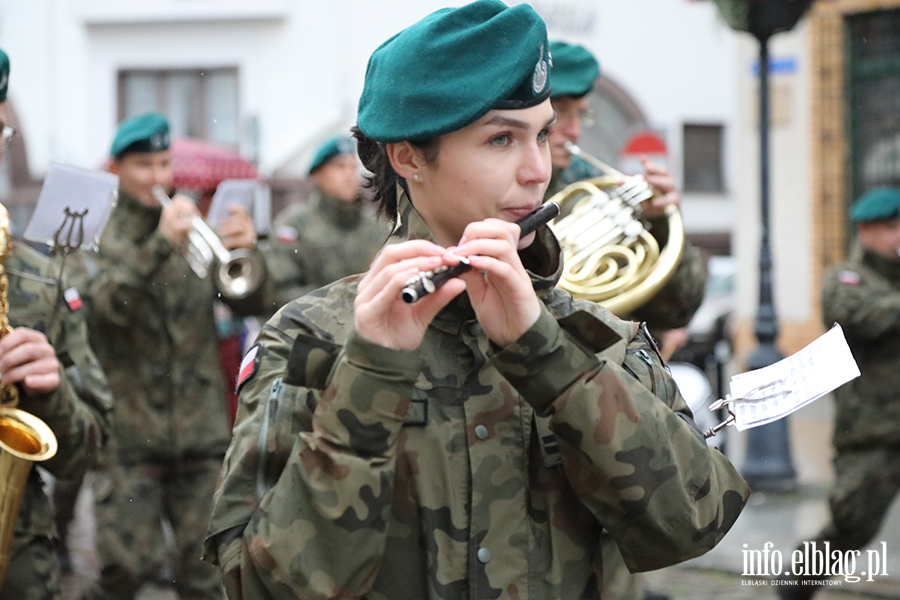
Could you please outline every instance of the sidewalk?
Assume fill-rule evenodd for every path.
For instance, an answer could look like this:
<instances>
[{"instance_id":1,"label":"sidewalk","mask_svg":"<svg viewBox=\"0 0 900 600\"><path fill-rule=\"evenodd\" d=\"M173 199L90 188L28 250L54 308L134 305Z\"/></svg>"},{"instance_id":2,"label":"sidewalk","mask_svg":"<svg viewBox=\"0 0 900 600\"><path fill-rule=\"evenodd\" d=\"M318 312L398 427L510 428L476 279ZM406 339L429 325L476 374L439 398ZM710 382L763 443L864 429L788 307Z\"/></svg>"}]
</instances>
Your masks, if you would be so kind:
<instances>
[{"instance_id":1,"label":"sidewalk","mask_svg":"<svg viewBox=\"0 0 900 600\"><path fill-rule=\"evenodd\" d=\"M753 583L768 583L768 577L743 576L745 550L762 551L768 541L770 550L781 552L786 566L797 544L815 535L828 519L827 494L832 481L831 458L832 400L827 396L789 417L793 464L798 474L799 490L794 493L778 494L754 493L740 517L723 541L708 554L683 564L644 575L649 589L670 594L673 599L710 600L767 600L776 598L776 590L770 585L747 585ZM900 501L895 503L870 550L882 550L881 542L885 542L887 559L882 571L889 575L875 577L874 581L846 582L839 578L840 584L826 589L816 598L824 600L850 600L856 598L900 598ZM76 599L83 585L93 577L98 567L93 549L93 523L89 493L82 493L77 512L77 520L70 533L75 573L64 580L64 600ZM743 462L744 435L729 427L728 457L740 468ZM169 587L145 587L138 600L177 600ZM856 572L866 570L866 553L863 549Z\"/></svg>"}]
</instances>

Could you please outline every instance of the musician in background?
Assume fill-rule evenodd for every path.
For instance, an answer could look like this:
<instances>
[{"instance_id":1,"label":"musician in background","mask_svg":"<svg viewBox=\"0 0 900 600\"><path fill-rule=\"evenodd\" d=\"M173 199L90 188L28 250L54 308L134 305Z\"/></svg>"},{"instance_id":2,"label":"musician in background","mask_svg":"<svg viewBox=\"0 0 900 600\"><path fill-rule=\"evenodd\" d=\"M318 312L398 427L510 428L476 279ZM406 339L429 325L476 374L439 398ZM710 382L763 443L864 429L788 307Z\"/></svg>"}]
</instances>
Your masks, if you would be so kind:
<instances>
[{"instance_id":1,"label":"musician in background","mask_svg":"<svg viewBox=\"0 0 900 600\"><path fill-rule=\"evenodd\" d=\"M151 191L156 184L168 191L172 181L168 123L161 114L145 114L122 121L112 142L110 171L119 177L119 200L104 231L87 296L91 341L108 376L116 406L111 454L104 460L109 464L95 479L96 542L100 567L99 578L83 593L86 599L132 599L144 583L155 580L162 566L164 541L161 519L171 523L176 546L170 553L175 590L181 598L204 599L222 598L216 571L198 560L218 471L229 440L223 382L218 354L213 302L217 294L211 279L198 277L183 254L197 209L189 198L176 196L168 206L162 208ZM253 247L255 239L253 224L245 210L236 207L219 231L225 248ZM240 315L253 308L253 299L229 305Z\"/></svg>"},{"instance_id":2,"label":"musician in background","mask_svg":"<svg viewBox=\"0 0 900 600\"><path fill-rule=\"evenodd\" d=\"M545 25L529 5L480 0L461 7L437 11L382 44L369 60L355 134L377 204L398 226L365 275L351 276L290 303L265 325L246 358L233 441L226 458L206 546L207 558L220 564L230 598L401 598L430 600L466 598L598 598L602 569L597 537L605 525L622 544L634 569L648 569L699 555L717 543L739 514L750 491L732 466L691 424L684 402L644 333L593 303L576 300L554 287L561 274L560 247L546 225L521 239L517 222L540 207L550 175L549 131L555 118L550 101L549 52ZM400 298L411 276L459 263L463 256L474 268L411 305Z\"/></svg>"},{"instance_id":3,"label":"musician in background","mask_svg":"<svg viewBox=\"0 0 900 600\"><path fill-rule=\"evenodd\" d=\"M586 48L555 40L551 45L553 60L552 71L554 82L551 98L558 117L550 138L550 146L553 174L544 199L548 199L571 183L602 174L585 161L572 155L565 147L566 141L578 145L584 120L588 113L588 97L600 72L599 63ZM647 323L654 338L661 339L664 331L685 327L699 307L705 292L706 266L698 249L685 240L681 262L665 287L653 298L629 315L617 315L623 318ZM680 204L680 196L665 166L653 163L642 157L646 181L660 192L658 196L642 204L643 217L650 226L649 230L664 246L668 232L665 213L666 206Z\"/></svg>"},{"instance_id":4,"label":"musician in background","mask_svg":"<svg viewBox=\"0 0 900 600\"><path fill-rule=\"evenodd\" d=\"M857 238L846 260L830 268L823 277L821 302L823 323L827 329L837 322L841 326L860 371L861 376L835 390L835 420L832 442L835 448L833 463L835 479L829 495L830 520L814 538L801 541L798 546L799 551L809 553L812 546L827 559L818 565L831 560L829 552L846 556L874 541L900 489L900 369L900 190L896 188L876 188L859 197L850 210L850 220L855 226ZM811 568L809 576L785 577L792 585L778 586L779 597L788 600L809 600L828 578Z\"/></svg>"},{"instance_id":5,"label":"musician in background","mask_svg":"<svg viewBox=\"0 0 900 600\"><path fill-rule=\"evenodd\" d=\"M6 295L9 305L8 319L14 330L0 340L0 382L17 386L19 390L19 408L43 420L57 437L58 448L54 457L32 468L20 502L5 580L0 586L0 600L56 600L60 598L60 569L55 539L57 534L50 504L38 469L45 469L55 477L79 479L89 467L109 431L109 418L112 402L105 377L89 345L83 309L77 295L70 294L68 303L63 295L68 288L60 278L59 265L23 242L13 241L11 254L5 264L9 286ZM0 49L0 129L3 133L0 157L14 134L12 128L5 125L6 103L10 65L8 56ZM60 225L65 216L59 213Z\"/></svg>"},{"instance_id":6,"label":"musician in background","mask_svg":"<svg viewBox=\"0 0 900 600\"><path fill-rule=\"evenodd\" d=\"M599 62L586 48L556 40L551 43L553 89L550 96L558 117L549 139L553 171L545 199L550 198L571 183L603 174L583 159L572 155L566 148L566 143L578 144L585 118L589 115L588 95L593 89L600 72ZM673 338L665 332L686 327L703 300L707 273L699 250L685 240L681 261L668 282L654 297L628 315L617 315L622 318L646 323L653 336L662 344ZM642 158L646 181L660 191L660 195L642 205L643 217L650 226L649 231L664 245L668 230L665 214L666 205L680 204L680 196L666 168ZM607 565L604 575L605 585L603 594L604 600L659 600L667 596L644 590L640 579L629 574L617 549L608 537L604 537L604 558ZM663 355L671 355L674 348L663 346Z\"/></svg>"},{"instance_id":7,"label":"musician in background","mask_svg":"<svg viewBox=\"0 0 900 600\"><path fill-rule=\"evenodd\" d=\"M315 289L331 283L346 276L366 271L390 233L389 223L377 219L369 207L364 206L361 196L361 184L355 144L350 136L340 135L329 139L318 148L309 168L309 176L315 184L315 191L307 201L288 206L276 217L274 225L276 239L273 243L269 264L275 295L275 310Z\"/></svg>"}]
</instances>

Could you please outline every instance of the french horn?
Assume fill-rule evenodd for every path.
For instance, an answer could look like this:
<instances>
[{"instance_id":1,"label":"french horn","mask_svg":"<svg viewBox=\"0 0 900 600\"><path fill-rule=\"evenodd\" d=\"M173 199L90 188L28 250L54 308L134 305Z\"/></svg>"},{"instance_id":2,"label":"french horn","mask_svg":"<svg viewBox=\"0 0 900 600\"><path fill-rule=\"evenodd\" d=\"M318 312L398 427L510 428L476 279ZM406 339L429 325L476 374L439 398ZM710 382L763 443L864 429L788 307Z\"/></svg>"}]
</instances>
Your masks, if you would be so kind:
<instances>
[{"instance_id":1,"label":"french horn","mask_svg":"<svg viewBox=\"0 0 900 600\"><path fill-rule=\"evenodd\" d=\"M33 463L46 460L55 455L57 450L57 439L47 424L29 413L15 407L19 399L17 386L10 384L0 384L0 587L1 589L11 558L10 554L19 507ZM5 263L10 254L10 238L9 217L5 208L0 204L0 339L12 331L8 318L8 279L6 274Z\"/></svg>"},{"instance_id":2,"label":"french horn","mask_svg":"<svg viewBox=\"0 0 900 600\"><path fill-rule=\"evenodd\" d=\"M564 270L558 286L576 297L598 302L618 316L627 315L647 302L667 283L679 264L684 245L683 223L678 208L670 204L665 210L667 231L650 233L641 218L641 203L651 199L657 192L640 176L626 176L570 143L566 144L568 152L585 160L603 172L603 176L572 183L549 199L561 206L561 216L549 224L563 249ZM658 238L665 242L661 247Z\"/></svg>"},{"instance_id":3,"label":"french horn","mask_svg":"<svg viewBox=\"0 0 900 600\"><path fill-rule=\"evenodd\" d=\"M216 290L225 298L231 300L241 300L250 296L260 288L266 277L266 266L258 255L247 249L227 250L217 235L198 215L193 215L186 250L186 257L193 271L202 279L211 273ZM160 185L155 185L152 190L155 199L163 206L167 206L171 200Z\"/></svg>"}]
</instances>

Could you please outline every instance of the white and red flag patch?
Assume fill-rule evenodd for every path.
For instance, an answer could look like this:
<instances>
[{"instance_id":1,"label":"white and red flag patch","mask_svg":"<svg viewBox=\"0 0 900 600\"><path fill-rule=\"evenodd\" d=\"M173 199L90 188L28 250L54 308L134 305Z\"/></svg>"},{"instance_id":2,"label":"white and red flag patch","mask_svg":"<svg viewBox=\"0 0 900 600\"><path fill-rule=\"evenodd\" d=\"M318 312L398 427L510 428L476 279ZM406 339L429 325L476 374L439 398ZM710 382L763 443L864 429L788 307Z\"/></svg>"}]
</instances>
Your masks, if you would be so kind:
<instances>
[{"instance_id":1,"label":"white and red flag patch","mask_svg":"<svg viewBox=\"0 0 900 600\"><path fill-rule=\"evenodd\" d=\"M861 277L858 272L847 270L843 270L838 273L838 279L842 284L854 286L859 284L861 281Z\"/></svg>"},{"instance_id":2,"label":"white and red flag patch","mask_svg":"<svg viewBox=\"0 0 900 600\"><path fill-rule=\"evenodd\" d=\"M75 311L79 309L83 306L83 302L76 287L67 288L63 293L63 297L71 311Z\"/></svg>"},{"instance_id":3,"label":"white and red flag patch","mask_svg":"<svg viewBox=\"0 0 900 600\"><path fill-rule=\"evenodd\" d=\"M244 383L255 375L258 369L259 363L258 358L259 346L257 343L246 353L242 360L239 371L236 384L236 393L238 393Z\"/></svg>"},{"instance_id":4,"label":"white and red flag patch","mask_svg":"<svg viewBox=\"0 0 900 600\"><path fill-rule=\"evenodd\" d=\"M281 241L288 244L292 243L297 240L299 234L296 228L289 226L279 226L276 232L276 237Z\"/></svg>"}]
</instances>

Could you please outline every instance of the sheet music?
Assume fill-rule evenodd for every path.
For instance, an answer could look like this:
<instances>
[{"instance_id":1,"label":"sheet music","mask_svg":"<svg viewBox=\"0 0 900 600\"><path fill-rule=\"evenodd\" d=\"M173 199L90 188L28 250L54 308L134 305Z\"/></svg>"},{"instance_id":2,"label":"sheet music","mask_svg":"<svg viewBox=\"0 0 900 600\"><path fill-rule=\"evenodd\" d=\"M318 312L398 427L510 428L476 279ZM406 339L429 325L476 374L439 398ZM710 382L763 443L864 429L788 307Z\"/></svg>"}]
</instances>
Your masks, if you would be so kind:
<instances>
[{"instance_id":1,"label":"sheet music","mask_svg":"<svg viewBox=\"0 0 900 600\"><path fill-rule=\"evenodd\" d=\"M254 208L257 196L263 184L255 179L233 179L222 181L217 187L212 199L206 218L207 225L216 230L229 214L229 207L233 205L241 206L246 209L249 215L254 216Z\"/></svg>"},{"instance_id":2,"label":"sheet music","mask_svg":"<svg viewBox=\"0 0 900 600\"><path fill-rule=\"evenodd\" d=\"M25 230L23 238L53 246L57 234L62 228L64 234L71 225L71 218L66 218L66 209L79 213L85 213L77 229L83 228L82 248L89 249L96 246L117 199L118 176L107 172L94 171L52 162L43 184L32 218Z\"/></svg>"},{"instance_id":3,"label":"sheet music","mask_svg":"<svg viewBox=\"0 0 900 600\"><path fill-rule=\"evenodd\" d=\"M731 396L734 401L735 425L739 431L775 421L803 407L861 374L848 346L841 327L836 323L830 330L798 352L770 366L733 376L730 381ZM753 398L761 399L754 403Z\"/></svg>"}]
</instances>

